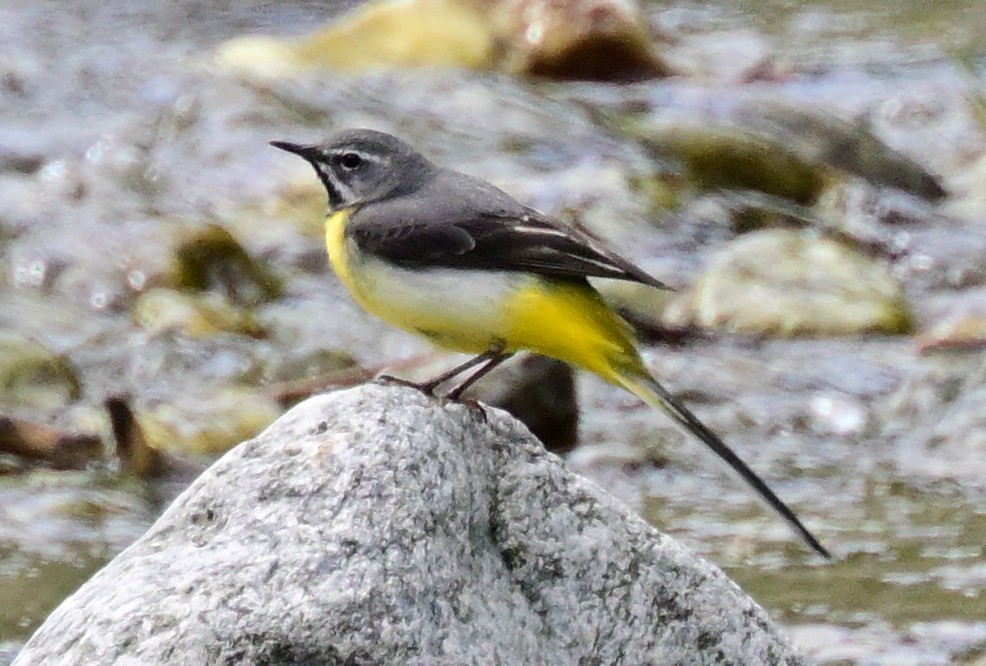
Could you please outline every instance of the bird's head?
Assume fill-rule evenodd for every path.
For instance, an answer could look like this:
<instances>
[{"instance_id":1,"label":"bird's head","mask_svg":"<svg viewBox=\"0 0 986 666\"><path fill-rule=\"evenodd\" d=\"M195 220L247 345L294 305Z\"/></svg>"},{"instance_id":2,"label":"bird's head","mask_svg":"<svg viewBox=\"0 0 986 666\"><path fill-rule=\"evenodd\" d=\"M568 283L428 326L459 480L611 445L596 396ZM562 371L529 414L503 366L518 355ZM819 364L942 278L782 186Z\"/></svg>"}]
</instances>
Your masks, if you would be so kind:
<instances>
[{"instance_id":1,"label":"bird's head","mask_svg":"<svg viewBox=\"0 0 986 666\"><path fill-rule=\"evenodd\" d=\"M364 129L341 131L322 144L308 145L279 141L270 142L272 146L300 156L312 165L327 191L330 209L334 210L383 199L399 191L412 189L415 184L422 182L435 168L428 160L404 141L386 133Z\"/></svg>"}]
</instances>

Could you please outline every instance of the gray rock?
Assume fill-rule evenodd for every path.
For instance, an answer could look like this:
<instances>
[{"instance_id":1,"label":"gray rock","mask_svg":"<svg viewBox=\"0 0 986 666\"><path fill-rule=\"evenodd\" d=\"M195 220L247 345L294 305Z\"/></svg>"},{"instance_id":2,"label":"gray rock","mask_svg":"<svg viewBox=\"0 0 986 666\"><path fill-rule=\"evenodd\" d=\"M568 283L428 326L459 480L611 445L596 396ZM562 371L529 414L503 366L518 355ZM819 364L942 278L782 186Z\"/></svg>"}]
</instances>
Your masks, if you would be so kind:
<instances>
[{"instance_id":1,"label":"gray rock","mask_svg":"<svg viewBox=\"0 0 986 666\"><path fill-rule=\"evenodd\" d=\"M262 434L226 454L185 491L144 536L104 568L54 612L27 644L14 664L98 664L795 664L803 662L761 609L720 571L658 532L594 484L573 474L504 412L437 403L410 389L367 386L313 398L295 407Z\"/></svg>"}]
</instances>

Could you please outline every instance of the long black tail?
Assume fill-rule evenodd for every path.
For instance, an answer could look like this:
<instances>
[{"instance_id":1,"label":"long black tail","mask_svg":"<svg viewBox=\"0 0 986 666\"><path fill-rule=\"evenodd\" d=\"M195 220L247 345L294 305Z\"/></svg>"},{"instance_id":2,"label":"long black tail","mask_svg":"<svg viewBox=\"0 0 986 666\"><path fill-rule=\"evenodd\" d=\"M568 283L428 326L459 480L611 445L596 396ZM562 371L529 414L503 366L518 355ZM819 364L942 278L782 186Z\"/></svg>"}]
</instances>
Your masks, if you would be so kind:
<instances>
[{"instance_id":1,"label":"long black tail","mask_svg":"<svg viewBox=\"0 0 986 666\"><path fill-rule=\"evenodd\" d=\"M741 458L715 434L704 425L694 414L652 377L637 375L616 377L619 384L642 400L666 413L684 430L696 437L732 469L766 502L768 506L781 516L798 535L816 552L827 559L831 559L830 553L804 525L795 514Z\"/></svg>"}]
</instances>

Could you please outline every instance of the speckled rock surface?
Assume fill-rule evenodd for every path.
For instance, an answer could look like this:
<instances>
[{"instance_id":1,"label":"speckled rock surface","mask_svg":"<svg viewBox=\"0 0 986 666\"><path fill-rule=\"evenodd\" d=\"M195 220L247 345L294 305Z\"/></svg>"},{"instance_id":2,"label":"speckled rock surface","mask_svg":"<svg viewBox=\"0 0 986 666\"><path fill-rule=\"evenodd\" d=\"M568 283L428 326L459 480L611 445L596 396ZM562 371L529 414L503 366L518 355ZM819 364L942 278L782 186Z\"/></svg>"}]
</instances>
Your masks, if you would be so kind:
<instances>
[{"instance_id":1,"label":"speckled rock surface","mask_svg":"<svg viewBox=\"0 0 986 666\"><path fill-rule=\"evenodd\" d=\"M51 615L15 661L16 666L31 664L794 664L802 662L761 609L718 570L659 533L595 485L575 475L503 412L441 405L409 389L373 385L316 397L298 405L262 434L226 454L185 491L146 534L90 580Z\"/></svg>"}]
</instances>

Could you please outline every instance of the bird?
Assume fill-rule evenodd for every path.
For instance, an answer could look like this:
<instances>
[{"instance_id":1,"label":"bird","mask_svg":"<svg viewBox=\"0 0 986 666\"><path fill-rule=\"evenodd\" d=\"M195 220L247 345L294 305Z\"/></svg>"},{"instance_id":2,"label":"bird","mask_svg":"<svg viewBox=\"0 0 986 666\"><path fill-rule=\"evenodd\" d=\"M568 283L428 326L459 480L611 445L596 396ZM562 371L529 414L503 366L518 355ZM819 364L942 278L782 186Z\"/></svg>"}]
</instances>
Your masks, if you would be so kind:
<instances>
[{"instance_id":1,"label":"bird","mask_svg":"<svg viewBox=\"0 0 986 666\"><path fill-rule=\"evenodd\" d=\"M669 290L668 286L588 235L523 204L493 184L435 163L399 137L371 129L346 129L315 145L271 140L270 145L303 158L312 166L329 196L324 239L335 274L361 307L394 327L422 336L439 347L473 355L469 360L416 387L432 396L437 388L479 365L445 397L457 401L468 387L516 352L529 351L551 357L595 374L668 415L675 424L718 456L819 555L830 560L830 553L793 512L741 458L652 375L641 358L631 326L607 305L588 278L610 278Z\"/></svg>"}]
</instances>

